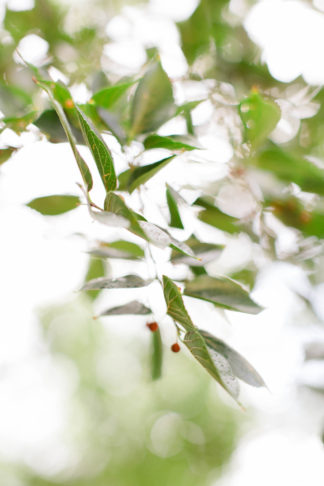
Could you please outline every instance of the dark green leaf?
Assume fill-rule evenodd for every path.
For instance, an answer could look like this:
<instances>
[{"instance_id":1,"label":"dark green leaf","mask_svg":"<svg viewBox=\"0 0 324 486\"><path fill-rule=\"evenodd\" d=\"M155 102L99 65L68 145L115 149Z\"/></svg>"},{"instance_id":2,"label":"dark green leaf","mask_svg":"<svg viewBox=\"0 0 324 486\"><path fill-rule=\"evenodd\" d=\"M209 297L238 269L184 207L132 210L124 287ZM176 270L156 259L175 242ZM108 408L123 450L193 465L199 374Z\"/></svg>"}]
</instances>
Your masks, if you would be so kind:
<instances>
[{"instance_id":1,"label":"dark green leaf","mask_svg":"<svg viewBox=\"0 0 324 486\"><path fill-rule=\"evenodd\" d=\"M208 301L218 306L231 310L254 314L261 312L263 308L253 301L246 290L237 282L226 277L219 277L217 278L206 275L202 275L191 281L187 282L185 287L184 294L196 298Z\"/></svg>"},{"instance_id":2,"label":"dark green leaf","mask_svg":"<svg viewBox=\"0 0 324 486\"><path fill-rule=\"evenodd\" d=\"M236 218L222 212L215 206L206 201L202 198L198 198L194 204L206 208L200 212L198 217L202 221L221 230L231 234L241 233L242 229L239 225L239 220Z\"/></svg>"},{"instance_id":3,"label":"dark green leaf","mask_svg":"<svg viewBox=\"0 0 324 486\"><path fill-rule=\"evenodd\" d=\"M245 161L263 170L269 171L280 179L288 183L297 183L302 190L319 194L324 196L324 170L313 163L278 147L274 146L266 150L265 150L256 157Z\"/></svg>"},{"instance_id":4,"label":"dark green leaf","mask_svg":"<svg viewBox=\"0 0 324 486\"><path fill-rule=\"evenodd\" d=\"M128 275L114 279L103 277L96 278L89 281L80 289L83 290L96 290L109 289L132 288L137 288L144 287L148 285L152 282L152 279L144 280L140 276L136 275Z\"/></svg>"},{"instance_id":5,"label":"dark green leaf","mask_svg":"<svg viewBox=\"0 0 324 486\"><path fill-rule=\"evenodd\" d=\"M127 92L128 89L136 83L136 81L132 81L128 82L122 83L110 86L99 91L92 96L92 100L96 103L95 104L107 109L110 109L123 94Z\"/></svg>"},{"instance_id":6,"label":"dark green leaf","mask_svg":"<svg viewBox=\"0 0 324 486\"><path fill-rule=\"evenodd\" d=\"M208 348L213 350L222 355L228 361L235 376L245 382L252 386L259 387L266 386L263 379L250 363L242 356L236 351L221 340L207 332L202 330L198 330L203 337L206 343Z\"/></svg>"},{"instance_id":7,"label":"dark green leaf","mask_svg":"<svg viewBox=\"0 0 324 486\"><path fill-rule=\"evenodd\" d=\"M151 367L152 379L155 380L159 379L161 377L162 367L163 352L163 348L160 331L159 328L157 330L151 333L152 337L152 348Z\"/></svg>"},{"instance_id":8,"label":"dark green leaf","mask_svg":"<svg viewBox=\"0 0 324 486\"><path fill-rule=\"evenodd\" d=\"M99 316L122 315L147 315L152 313L151 309L150 309L140 302L135 300L123 305L110 308L106 310L99 314Z\"/></svg>"},{"instance_id":9,"label":"dark green leaf","mask_svg":"<svg viewBox=\"0 0 324 486\"><path fill-rule=\"evenodd\" d=\"M106 272L106 266L102 259L98 258L95 258L91 256L89 260L88 268L87 273L85 278L85 282L91 281L92 280L96 278L104 277L104 276ZM91 300L95 300L100 293L100 289L96 291L91 291L87 292L87 294Z\"/></svg>"},{"instance_id":10,"label":"dark green leaf","mask_svg":"<svg viewBox=\"0 0 324 486\"><path fill-rule=\"evenodd\" d=\"M195 330L195 327L184 305L180 289L177 286L169 277L163 275L163 287L164 295L167 306L167 314L182 325L187 331Z\"/></svg>"},{"instance_id":11,"label":"dark green leaf","mask_svg":"<svg viewBox=\"0 0 324 486\"><path fill-rule=\"evenodd\" d=\"M195 60L198 57L206 51L207 51L210 45L210 36L209 23L211 19L209 18L206 2L203 1L199 3L197 8L188 20L180 23L178 25L180 31L182 48L189 64L192 64Z\"/></svg>"},{"instance_id":12,"label":"dark green leaf","mask_svg":"<svg viewBox=\"0 0 324 486\"><path fill-rule=\"evenodd\" d=\"M129 192L131 193L139 186L145 183L149 180L159 171L171 162L175 155L171 156L151 164L144 166L134 168L136 169L131 170L129 178L128 183Z\"/></svg>"},{"instance_id":13,"label":"dark green leaf","mask_svg":"<svg viewBox=\"0 0 324 486\"><path fill-rule=\"evenodd\" d=\"M125 218L129 223L129 228L132 232L145 239L147 239L145 233L141 227L136 214L129 208L121 197L114 193L110 192L106 196L104 206L105 211L113 213L118 216Z\"/></svg>"},{"instance_id":14,"label":"dark green leaf","mask_svg":"<svg viewBox=\"0 0 324 486\"><path fill-rule=\"evenodd\" d=\"M281 112L279 107L271 98L262 96L257 92L253 92L239 104L239 113L244 126L245 139L255 148L262 144L274 129L279 121L281 116Z\"/></svg>"},{"instance_id":15,"label":"dark green leaf","mask_svg":"<svg viewBox=\"0 0 324 486\"><path fill-rule=\"evenodd\" d=\"M175 111L172 88L170 81L159 62L154 62L149 68L140 82L135 93L131 109L131 122L130 137L132 138L138 134L153 131L158 128L169 119L171 118Z\"/></svg>"},{"instance_id":16,"label":"dark green leaf","mask_svg":"<svg viewBox=\"0 0 324 486\"><path fill-rule=\"evenodd\" d=\"M144 145L145 149L162 148L170 150L178 150L183 151L187 150L189 151L194 150L199 148L195 146L186 143L181 140L181 136L175 135L171 135L167 137L164 137L154 134L147 137L144 141Z\"/></svg>"},{"instance_id":17,"label":"dark green leaf","mask_svg":"<svg viewBox=\"0 0 324 486\"><path fill-rule=\"evenodd\" d=\"M55 110L45 110L40 116L33 124L37 126L40 130L43 133L47 136L52 143L57 143L66 142L66 133ZM81 131L72 125L71 124L70 128L73 135L77 143L83 143L83 139Z\"/></svg>"},{"instance_id":18,"label":"dark green leaf","mask_svg":"<svg viewBox=\"0 0 324 486\"><path fill-rule=\"evenodd\" d=\"M166 192L166 197L170 215L170 226L173 227L177 228L182 229L184 228L179 211L176 199L175 199L171 190L168 186Z\"/></svg>"},{"instance_id":19,"label":"dark green leaf","mask_svg":"<svg viewBox=\"0 0 324 486\"><path fill-rule=\"evenodd\" d=\"M239 383L234 375L230 365L226 358L221 354L213 349L208 350L204 339L198 330L194 329L187 332L184 339L185 344L196 359L217 382L237 401L239 394Z\"/></svg>"},{"instance_id":20,"label":"dark green leaf","mask_svg":"<svg viewBox=\"0 0 324 486\"><path fill-rule=\"evenodd\" d=\"M50 196L40 197L32 200L26 205L44 215L57 215L62 214L78 207L80 203L79 197L70 195L52 195Z\"/></svg>"},{"instance_id":21,"label":"dark green leaf","mask_svg":"<svg viewBox=\"0 0 324 486\"><path fill-rule=\"evenodd\" d=\"M79 116L79 120L83 136L93 156L104 185L107 191L114 190L116 187L117 180L116 178L113 160L110 151L100 135L89 119L84 115L78 107L77 110Z\"/></svg>"}]
</instances>

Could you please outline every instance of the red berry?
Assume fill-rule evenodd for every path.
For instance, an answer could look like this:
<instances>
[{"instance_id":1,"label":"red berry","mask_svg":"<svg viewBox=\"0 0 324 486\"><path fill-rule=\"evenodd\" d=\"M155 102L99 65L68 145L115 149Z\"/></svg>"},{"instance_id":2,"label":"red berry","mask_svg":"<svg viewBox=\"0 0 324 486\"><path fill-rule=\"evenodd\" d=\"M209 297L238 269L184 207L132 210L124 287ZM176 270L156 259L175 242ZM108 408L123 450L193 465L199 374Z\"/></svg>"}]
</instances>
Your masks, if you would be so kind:
<instances>
[{"instance_id":1,"label":"red berry","mask_svg":"<svg viewBox=\"0 0 324 486\"><path fill-rule=\"evenodd\" d=\"M157 322L151 322L146 324L148 328L149 328L151 332L153 332L157 331L158 327L158 326Z\"/></svg>"},{"instance_id":2,"label":"red berry","mask_svg":"<svg viewBox=\"0 0 324 486\"><path fill-rule=\"evenodd\" d=\"M174 343L173 345L172 343L171 350L176 353L180 351L180 349L181 349L179 344L178 343Z\"/></svg>"}]
</instances>

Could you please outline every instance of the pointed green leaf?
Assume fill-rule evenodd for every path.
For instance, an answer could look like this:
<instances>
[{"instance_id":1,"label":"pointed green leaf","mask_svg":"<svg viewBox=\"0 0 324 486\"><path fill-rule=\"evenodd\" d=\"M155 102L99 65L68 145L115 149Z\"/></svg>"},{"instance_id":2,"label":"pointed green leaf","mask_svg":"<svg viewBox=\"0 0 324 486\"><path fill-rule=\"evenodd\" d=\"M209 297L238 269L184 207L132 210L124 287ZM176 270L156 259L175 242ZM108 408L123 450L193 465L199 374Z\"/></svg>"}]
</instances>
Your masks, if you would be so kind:
<instances>
[{"instance_id":1,"label":"pointed green leaf","mask_svg":"<svg viewBox=\"0 0 324 486\"><path fill-rule=\"evenodd\" d=\"M66 133L58 116L56 110L46 110L32 123L39 128L39 130L47 136L50 142L55 143L60 143L66 141ZM70 124L71 131L77 143L83 143L83 139L81 131L77 128Z\"/></svg>"},{"instance_id":2,"label":"pointed green leaf","mask_svg":"<svg viewBox=\"0 0 324 486\"><path fill-rule=\"evenodd\" d=\"M182 325L187 331L195 330L195 327L184 305L180 289L177 286L169 277L163 275L163 287L164 295L167 306L167 314Z\"/></svg>"},{"instance_id":3,"label":"pointed green leaf","mask_svg":"<svg viewBox=\"0 0 324 486\"><path fill-rule=\"evenodd\" d=\"M93 156L104 185L106 191L115 190L117 182L112 156L107 146L101 136L86 115L78 108L77 109L80 124L83 136Z\"/></svg>"},{"instance_id":4,"label":"pointed green leaf","mask_svg":"<svg viewBox=\"0 0 324 486\"><path fill-rule=\"evenodd\" d=\"M105 211L113 213L124 218L129 221L129 228L132 232L145 239L147 239L145 233L141 227L136 214L128 207L121 197L116 194L112 192L108 192L105 199L104 207Z\"/></svg>"},{"instance_id":5,"label":"pointed green leaf","mask_svg":"<svg viewBox=\"0 0 324 486\"><path fill-rule=\"evenodd\" d=\"M92 96L92 99L95 104L107 109L110 109L119 99L122 95L126 93L129 88L134 85L138 81L131 81L123 83L117 84L113 86L110 86L99 91Z\"/></svg>"},{"instance_id":6,"label":"pointed green leaf","mask_svg":"<svg viewBox=\"0 0 324 486\"><path fill-rule=\"evenodd\" d=\"M190 151L193 150L198 149L198 147L188 144L183 141L182 140L181 136L175 135L171 135L166 137L154 134L148 136L144 141L144 145L145 149L162 148L170 150Z\"/></svg>"},{"instance_id":7,"label":"pointed green leaf","mask_svg":"<svg viewBox=\"0 0 324 486\"><path fill-rule=\"evenodd\" d=\"M242 356L236 351L224 342L207 332L208 331L199 330L205 341L208 348L215 351L223 356L228 361L235 376L245 382L252 386L259 387L265 386L264 380L249 362Z\"/></svg>"},{"instance_id":8,"label":"pointed green leaf","mask_svg":"<svg viewBox=\"0 0 324 486\"><path fill-rule=\"evenodd\" d=\"M37 115L37 111L32 111L23 116L19 117L6 117L2 119L1 118L1 122L5 124L4 128L9 128L16 132L18 134L22 133L27 127L29 124L33 123Z\"/></svg>"},{"instance_id":9,"label":"pointed green leaf","mask_svg":"<svg viewBox=\"0 0 324 486\"><path fill-rule=\"evenodd\" d=\"M253 301L246 290L237 282L227 277L211 277L207 275L201 275L195 279L186 283L184 294L192 297L210 302L217 306L223 307L227 309L253 314L257 314L263 310L263 308Z\"/></svg>"},{"instance_id":10,"label":"pointed green leaf","mask_svg":"<svg viewBox=\"0 0 324 486\"><path fill-rule=\"evenodd\" d=\"M147 315L152 313L151 309L150 309L140 302L135 300L123 305L110 308L106 310L99 314L99 316L124 315Z\"/></svg>"},{"instance_id":11,"label":"pointed green leaf","mask_svg":"<svg viewBox=\"0 0 324 486\"><path fill-rule=\"evenodd\" d=\"M281 111L278 105L271 98L262 96L257 92L253 92L239 104L239 113L244 126L245 138L255 148L262 144L274 129L279 121L281 116Z\"/></svg>"},{"instance_id":12,"label":"pointed green leaf","mask_svg":"<svg viewBox=\"0 0 324 486\"><path fill-rule=\"evenodd\" d=\"M183 341L193 355L197 360L216 381L237 401L239 394L239 384L235 376L227 359L218 352L213 349L208 350L204 339L198 330L194 329L187 332Z\"/></svg>"},{"instance_id":13,"label":"pointed green leaf","mask_svg":"<svg viewBox=\"0 0 324 486\"><path fill-rule=\"evenodd\" d=\"M0 149L0 165L7 161L17 149L14 147L8 147L10 148L6 148Z\"/></svg>"},{"instance_id":14,"label":"pointed green leaf","mask_svg":"<svg viewBox=\"0 0 324 486\"><path fill-rule=\"evenodd\" d=\"M143 259L145 256L144 250L138 245L132 242L127 241L123 240L119 240L112 242L108 243L104 242L100 242L100 246L97 248L90 251L89 253L105 258L111 258L132 259L136 260L139 259Z\"/></svg>"},{"instance_id":15,"label":"pointed green leaf","mask_svg":"<svg viewBox=\"0 0 324 486\"><path fill-rule=\"evenodd\" d=\"M52 195L50 196L40 197L34 199L27 204L27 206L39 212L44 215L57 215L62 214L78 207L80 203L79 197L70 195Z\"/></svg>"},{"instance_id":16,"label":"pointed green leaf","mask_svg":"<svg viewBox=\"0 0 324 486\"><path fill-rule=\"evenodd\" d=\"M93 183L91 174L87 165L83 158L81 156L76 146L76 141L62 106L60 104L55 98L53 92L55 88L55 83L50 82L38 79L37 77L36 82L41 88L45 90L49 97L51 102L54 107L57 114L63 127L70 145L73 152L80 171L82 176L83 180L88 192L91 190Z\"/></svg>"},{"instance_id":17,"label":"pointed green leaf","mask_svg":"<svg viewBox=\"0 0 324 486\"><path fill-rule=\"evenodd\" d=\"M240 227L238 219L220 211L217 207L202 198L198 198L194 204L206 208L200 212L198 216L200 220L206 223L230 234L235 234L241 232L242 228Z\"/></svg>"},{"instance_id":18,"label":"pointed green leaf","mask_svg":"<svg viewBox=\"0 0 324 486\"><path fill-rule=\"evenodd\" d=\"M170 215L170 226L182 229L184 228L179 211L179 209L176 200L173 195L170 188L168 187L167 186L166 193L166 197Z\"/></svg>"},{"instance_id":19,"label":"pointed green leaf","mask_svg":"<svg viewBox=\"0 0 324 486\"><path fill-rule=\"evenodd\" d=\"M152 379L155 380L159 379L161 377L162 369L163 352L163 348L160 331L159 328L157 330L151 333L152 337L152 348L151 367Z\"/></svg>"},{"instance_id":20,"label":"pointed green leaf","mask_svg":"<svg viewBox=\"0 0 324 486\"><path fill-rule=\"evenodd\" d=\"M106 272L106 266L102 259L90 256L87 273L85 277L85 282L87 282L100 277L104 277L104 276ZM96 291L91 291L87 292L87 294L91 300L95 300L100 293L100 289Z\"/></svg>"},{"instance_id":21,"label":"pointed green leaf","mask_svg":"<svg viewBox=\"0 0 324 486\"><path fill-rule=\"evenodd\" d=\"M137 167L130 172L130 176L128 182L129 193L132 193L136 188L145 183L149 180L159 171L171 162L175 155L171 156L151 164L145 166Z\"/></svg>"},{"instance_id":22,"label":"pointed green leaf","mask_svg":"<svg viewBox=\"0 0 324 486\"><path fill-rule=\"evenodd\" d=\"M132 138L138 134L153 131L158 128L169 119L171 118L175 111L172 88L170 81L163 69L160 62L154 62L149 68L140 82L135 93L131 109L131 122L130 137Z\"/></svg>"},{"instance_id":23,"label":"pointed green leaf","mask_svg":"<svg viewBox=\"0 0 324 486\"><path fill-rule=\"evenodd\" d=\"M125 276L114 279L103 277L96 278L91 280L84 284L81 290L96 290L109 289L132 288L137 288L144 287L148 285L152 282L152 279L143 280L140 276L136 275L125 275Z\"/></svg>"}]
</instances>

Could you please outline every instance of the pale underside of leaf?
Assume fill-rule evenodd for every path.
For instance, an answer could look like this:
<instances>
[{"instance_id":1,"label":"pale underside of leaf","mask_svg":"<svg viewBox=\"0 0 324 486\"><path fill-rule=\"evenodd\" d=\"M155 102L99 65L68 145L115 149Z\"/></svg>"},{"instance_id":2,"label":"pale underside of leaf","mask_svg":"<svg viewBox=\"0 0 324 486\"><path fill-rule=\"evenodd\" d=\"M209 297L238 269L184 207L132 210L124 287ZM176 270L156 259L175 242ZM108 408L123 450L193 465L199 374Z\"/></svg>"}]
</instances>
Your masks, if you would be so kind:
<instances>
[{"instance_id":1,"label":"pale underside of leaf","mask_svg":"<svg viewBox=\"0 0 324 486\"><path fill-rule=\"evenodd\" d=\"M99 316L124 315L147 315L152 313L151 309L147 307L142 303L136 300L135 300L123 305L110 308L100 313Z\"/></svg>"},{"instance_id":2,"label":"pale underside of leaf","mask_svg":"<svg viewBox=\"0 0 324 486\"><path fill-rule=\"evenodd\" d=\"M132 288L137 288L144 287L148 285L152 282L152 279L143 280L140 276L136 275L128 275L114 279L103 277L96 278L89 281L80 289L83 290L94 290L109 289Z\"/></svg>"}]
</instances>

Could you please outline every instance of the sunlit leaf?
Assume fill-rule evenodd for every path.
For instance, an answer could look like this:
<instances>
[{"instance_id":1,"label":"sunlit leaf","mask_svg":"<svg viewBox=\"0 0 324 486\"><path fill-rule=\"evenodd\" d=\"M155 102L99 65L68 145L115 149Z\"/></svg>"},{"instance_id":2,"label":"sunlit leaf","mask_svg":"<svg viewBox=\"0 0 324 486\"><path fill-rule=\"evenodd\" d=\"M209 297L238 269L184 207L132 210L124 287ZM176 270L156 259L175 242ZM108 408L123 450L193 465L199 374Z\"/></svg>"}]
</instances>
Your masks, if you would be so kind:
<instances>
[{"instance_id":1,"label":"sunlit leaf","mask_svg":"<svg viewBox=\"0 0 324 486\"><path fill-rule=\"evenodd\" d=\"M92 99L95 104L107 109L110 109L119 99L122 95L126 93L128 89L136 83L136 81L130 81L128 82L122 83L107 87L99 91L92 96Z\"/></svg>"},{"instance_id":2,"label":"sunlit leaf","mask_svg":"<svg viewBox=\"0 0 324 486\"><path fill-rule=\"evenodd\" d=\"M184 290L184 294L195 298L205 300L212 303L217 306L223 307L227 309L254 314L261 312L263 308L253 301L250 297L248 292L237 282L226 277L211 277L207 275L201 275L195 279L187 282Z\"/></svg>"},{"instance_id":3,"label":"sunlit leaf","mask_svg":"<svg viewBox=\"0 0 324 486\"><path fill-rule=\"evenodd\" d=\"M145 149L162 148L170 150L190 151L194 150L199 148L197 147L186 143L181 140L181 136L175 135L171 135L167 137L154 134L148 136L144 141L144 145Z\"/></svg>"},{"instance_id":4,"label":"sunlit leaf","mask_svg":"<svg viewBox=\"0 0 324 486\"><path fill-rule=\"evenodd\" d=\"M107 146L101 136L86 115L77 107L77 111L79 116L79 120L83 136L93 156L104 185L107 191L113 190L116 188L117 182L112 156Z\"/></svg>"},{"instance_id":5,"label":"sunlit leaf","mask_svg":"<svg viewBox=\"0 0 324 486\"><path fill-rule=\"evenodd\" d=\"M71 195L51 195L49 196L41 197L34 199L26 205L44 215L57 215L62 214L78 207L80 203L79 197Z\"/></svg>"},{"instance_id":6,"label":"sunlit leaf","mask_svg":"<svg viewBox=\"0 0 324 486\"><path fill-rule=\"evenodd\" d=\"M204 210L200 211L198 216L200 220L208 224L228 233L233 234L241 232L242 228L240 227L238 219L223 212L213 205L202 198L198 198L194 204L205 208Z\"/></svg>"},{"instance_id":7,"label":"sunlit leaf","mask_svg":"<svg viewBox=\"0 0 324 486\"><path fill-rule=\"evenodd\" d=\"M213 350L222 355L228 361L235 376L245 382L252 386L259 387L266 386L263 379L250 363L242 356L236 351L224 342L207 332L208 331L199 330L205 341L208 349Z\"/></svg>"},{"instance_id":8,"label":"sunlit leaf","mask_svg":"<svg viewBox=\"0 0 324 486\"><path fill-rule=\"evenodd\" d=\"M156 380L160 378L162 373L163 348L160 331L159 327L157 330L151 333L152 337L152 345L151 368L151 375L153 380Z\"/></svg>"},{"instance_id":9,"label":"sunlit leaf","mask_svg":"<svg viewBox=\"0 0 324 486\"><path fill-rule=\"evenodd\" d=\"M169 187L167 187L166 190L166 197L169 211L170 215L170 226L173 227L177 228L182 229L184 228L179 211L179 210L176 199L174 197L173 193Z\"/></svg>"},{"instance_id":10,"label":"sunlit leaf","mask_svg":"<svg viewBox=\"0 0 324 486\"><path fill-rule=\"evenodd\" d=\"M218 383L219 383L236 401L239 395L239 384L235 376L227 359L221 354L213 349L208 350L204 339L198 330L194 329L187 332L183 341L195 358Z\"/></svg>"},{"instance_id":11,"label":"sunlit leaf","mask_svg":"<svg viewBox=\"0 0 324 486\"><path fill-rule=\"evenodd\" d=\"M246 141L250 142L254 148L262 144L274 129L279 121L281 116L281 111L278 105L271 98L263 96L257 92L253 92L239 104L239 113L244 126L244 129Z\"/></svg>"},{"instance_id":12,"label":"sunlit leaf","mask_svg":"<svg viewBox=\"0 0 324 486\"><path fill-rule=\"evenodd\" d=\"M156 130L174 114L175 109L173 97L172 86L168 77L162 68L160 62L155 62L149 67L144 76L139 83L135 93L131 109L131 123L130 136L132 138L138 134Z\"/></svg>"},{"instance_id":13,"label":"sunlit leaf","mask_svg":"<svg viewBox=\"0 0 324 486\"><path fill-rule=\"evenodd\" d=\"M142 303L136 300L135 300L123 305L110 308L100 313L99 316L122 315L146 315L151 314L152 311Z\"/></svg>"},{"instance_id":14,"label":"sunlit leaf","mask_svg":"<svg viewBox=\"0 0 324 486\"><path fill-rule=\"evenodd\" d=\"M137 288L144 287L148 285L152 282L152 279L145 280L137 275L125 275L125 276L113 279L109 278L101 277L93 279L87 282L80 290L97 290L108 289L131 288Z\"/></svg>"}]
</instances>

